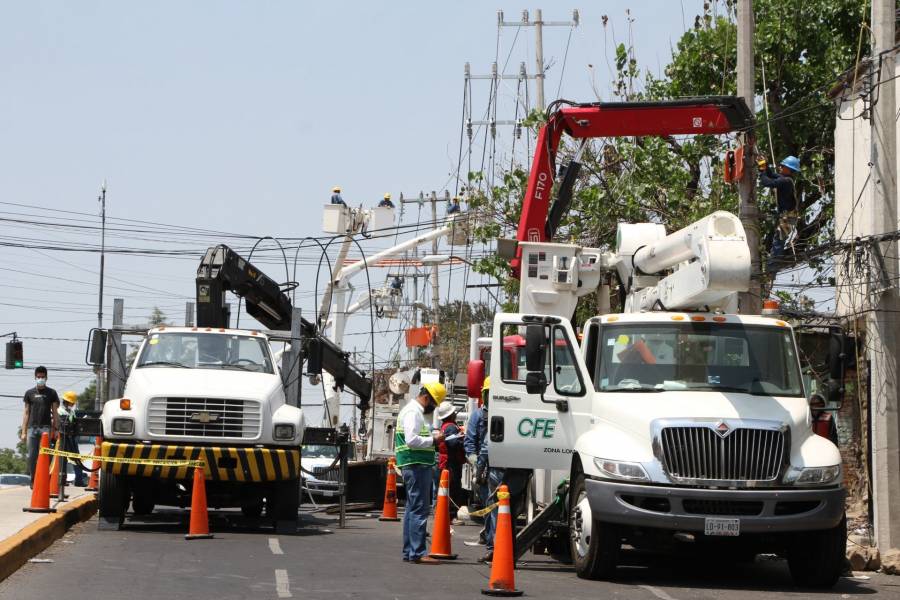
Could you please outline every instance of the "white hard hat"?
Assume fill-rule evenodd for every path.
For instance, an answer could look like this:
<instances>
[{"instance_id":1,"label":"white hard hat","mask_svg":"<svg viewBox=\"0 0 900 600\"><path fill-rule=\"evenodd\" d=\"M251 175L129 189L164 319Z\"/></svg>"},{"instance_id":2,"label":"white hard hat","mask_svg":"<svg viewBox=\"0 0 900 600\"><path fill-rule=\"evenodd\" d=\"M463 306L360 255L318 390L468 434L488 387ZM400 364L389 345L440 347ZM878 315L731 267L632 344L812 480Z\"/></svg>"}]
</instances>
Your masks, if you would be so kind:
<instances>
[{"instance_id":1,"label":"white hard hat","mask_svg":"<svg viewBox=\"0 0 900 600\"><path fill-rule=\"evenodd\" d=\"M453 414L459 411L453 404L452 402L442 402L438 407L435 412L438 419L442 421Z\"/></svg>"}]
</instances>

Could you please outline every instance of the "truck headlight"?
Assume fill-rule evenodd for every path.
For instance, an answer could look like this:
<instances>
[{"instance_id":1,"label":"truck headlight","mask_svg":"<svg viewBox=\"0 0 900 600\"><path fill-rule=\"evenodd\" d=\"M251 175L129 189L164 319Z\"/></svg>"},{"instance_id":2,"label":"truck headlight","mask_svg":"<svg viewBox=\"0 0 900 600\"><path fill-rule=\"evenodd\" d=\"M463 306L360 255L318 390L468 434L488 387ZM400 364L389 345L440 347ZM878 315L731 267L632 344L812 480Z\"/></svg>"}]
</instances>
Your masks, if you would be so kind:
<instances>
[{"instance_id":1,"label":"truck headlight","mask_svg":"<svg viewBox=\"0 0 900 600\"><path fill-rule=\"evenodd\" d=\"M292 440L295 435L294 424L275 424L273 432L273 436L275 440Z\"/></svg>"},{"instance_id":2,"label":"truck headlight","mask_svg":"<svg viewBox=\"0 0 900 600\"><path fill-rule=\"evenodd\" d=\"M129 435L134 433L134 420L130 418L114 418L112 422L112 432L115 434Z\"/></svg>"},{"instance_id":3,"label":"truck headlight","mask_svg":"<svg viewBox=\"0 0 900 600\"><path fill-rule=\"evenodd\" d=\"M602 474L610 478L631 481L650 481L649 477L643 467L638 463L620 461L616 461L599 458L594 458L594 464L600 470Z\"/></svg>"},{"instance_id":4,"label":"truck headlight","mask_svg":"<svg viewBox=\"0 0 900 600\"><path fill-rule=\"evenodd\" d=\"M833 483L841 478L841 465L833 465L824 467L813 467L796 470L796 479L792 482L797 485L825 485Z\"/></svg>"}]
</instances>

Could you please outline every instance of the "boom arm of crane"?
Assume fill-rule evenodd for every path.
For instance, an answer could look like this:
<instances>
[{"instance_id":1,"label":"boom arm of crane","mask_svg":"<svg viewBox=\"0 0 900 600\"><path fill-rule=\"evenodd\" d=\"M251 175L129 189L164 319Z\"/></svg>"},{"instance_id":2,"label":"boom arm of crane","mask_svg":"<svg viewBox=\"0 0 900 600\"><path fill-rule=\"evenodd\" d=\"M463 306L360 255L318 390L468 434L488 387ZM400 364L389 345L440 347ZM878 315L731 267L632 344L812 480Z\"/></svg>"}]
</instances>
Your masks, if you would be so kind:
<instances>
[{"instance_id":1,"label":"boom arm of crane","mask_svg":"<svg viewBox=\"0 0 900 600\"><path fill-rule=\"evenodd\" d=\"M712 96L668 101L577 104L562 100L552 103L548 109L548 120L538 133L535 153L523 203L517 235L518 242L540 242L551 241L562 218L571 204L572 188L577 178L580 165L576 160L567 165L555 202L551 203L551 194L556 176L556 160L558 148L564 133L578 139L603 137L720 134L750 129L754 122L754 117L742 98L731 96ZM518 277L521 258L521 248L511 262L514 274Z\"/></svg>"},{"instance_id":2,"label":"boom arm of crane","mask_svg":"<svg viewBox=\"0 0 900 600\"><path fill-rule=\"evenodd\" d=\"M196 277L197 323L201 327L229 327L229 314L224 294L229 291L245 299L248 313L269 329L290 331L293 307L288 297L277 283L226 245L218 245L207 250L198 269ZM304 319L301 324L305 354L321 352L321 368L332 375L339 386L348 388L360 398L359 409L367 410L371 396L372 382L363 372L350 363L349 354L320 334L312 323Z\"/></svg>"}]
</instances>

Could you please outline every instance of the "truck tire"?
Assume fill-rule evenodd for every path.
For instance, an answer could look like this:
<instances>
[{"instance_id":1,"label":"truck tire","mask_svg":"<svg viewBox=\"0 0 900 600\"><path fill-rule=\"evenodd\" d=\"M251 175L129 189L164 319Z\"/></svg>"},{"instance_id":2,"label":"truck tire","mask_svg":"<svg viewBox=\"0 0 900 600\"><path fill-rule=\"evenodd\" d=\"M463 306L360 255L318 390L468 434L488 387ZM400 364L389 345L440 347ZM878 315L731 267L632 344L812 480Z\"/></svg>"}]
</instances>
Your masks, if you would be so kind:
<instances>
[{"instance_id":1,"label":"truck tire","mask_svg":"<svg viewBox=\"0 0 900 600\"><path fill-rule=\"evenodd\" d=\"M269 515L273 519L277 533L294 533L297 527L301 488L299 478L280 482L274 483L269 505L272 509Z\"/></svg>"},{"instance_id":2,"label":"truck tire","mask_svg":"<svg viewBox=\"0 0 900 600\"><path fill-rule=\"evenodd\" d=\"M146 478L140 478L140 480L132 483L132 500L131 500L133 512L137 515L144 516L152 513L155 507L154 480Z\"/></svg>"},{"instance_id":3,"label":"truck tire","mask_svg":"<svg viewBox=\"0 0 900 600\"><path fill-rule=\"evenodd\" d=\"M571 556L577 576L584 579L608 579L614 575L618 561L621 544L621 539L615 525L598 521L592 517L586 493L584 473L576 472L570 491L569 530L570 534Z\"/></svg>"},{"instance_id":4,"label":"truck tire","mask_svg":"<svg viewBox=\"0 0 900 600\"><path fill-rule=\"evenodd\" d=\"M99 530L118 530L122 527L130 496L124 477L106 472L101 472L98 500Z\"/></svg>"},{"instance_id":5,"label":"truck tire","mask_svg":"<svg viewBox=\"0 0 900 600\"><path fill-rule=\"evenodd\" d=\"M791 575L795 583L800 586L815 588L829 588L835 585L843 570L846 553L846 515L839 524L832 529L803 533L794 537L788 550L788 564Z\"/></svg>"}]
</instances>

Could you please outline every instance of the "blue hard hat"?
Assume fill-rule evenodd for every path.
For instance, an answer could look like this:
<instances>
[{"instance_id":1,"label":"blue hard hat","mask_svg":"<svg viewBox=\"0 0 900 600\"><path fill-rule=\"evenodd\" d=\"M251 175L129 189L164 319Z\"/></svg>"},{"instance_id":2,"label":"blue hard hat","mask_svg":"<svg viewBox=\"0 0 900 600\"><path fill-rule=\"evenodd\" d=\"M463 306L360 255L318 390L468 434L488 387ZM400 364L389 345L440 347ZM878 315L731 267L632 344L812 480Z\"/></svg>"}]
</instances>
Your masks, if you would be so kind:
<instances>
[{"instance_id":1,"label":"blue hard hat","mask_svg":"<svg viewBox=\"0 0 900 600\"><path fill-rule=\"evenodd\" d=\"M795 172L800 172L800 162L798 158L794 156L788 156L782 160L780 164L781 165L790 169Z\"/></svg>"}]
</instances>

